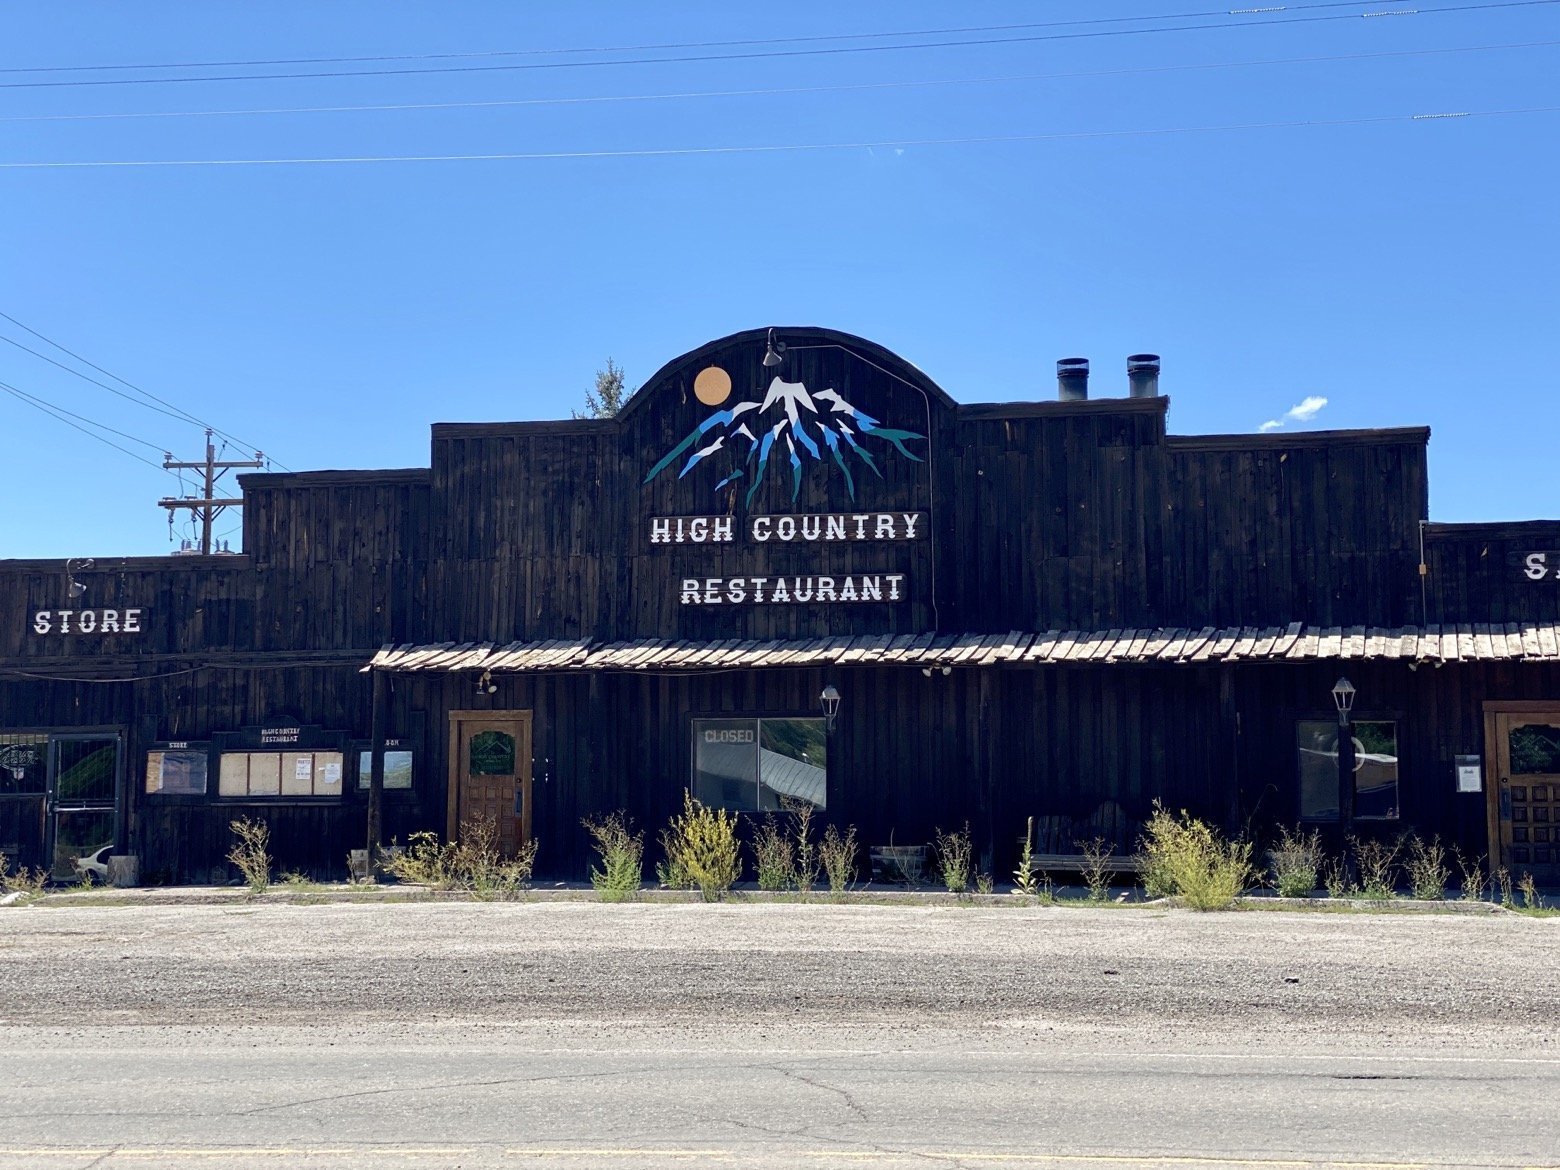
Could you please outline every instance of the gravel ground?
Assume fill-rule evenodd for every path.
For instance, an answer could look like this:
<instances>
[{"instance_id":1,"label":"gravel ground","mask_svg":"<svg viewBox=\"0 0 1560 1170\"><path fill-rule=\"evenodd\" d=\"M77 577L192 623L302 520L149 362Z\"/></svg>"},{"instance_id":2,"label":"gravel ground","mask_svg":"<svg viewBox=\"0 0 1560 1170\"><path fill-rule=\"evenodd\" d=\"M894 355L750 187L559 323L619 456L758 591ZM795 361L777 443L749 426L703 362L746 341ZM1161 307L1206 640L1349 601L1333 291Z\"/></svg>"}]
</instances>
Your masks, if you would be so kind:
<instances>
[{"instance_id":1,"label":"gravel ground","mask_svg":"<svg viewBox=\"0 0 1560 1170\"><path fill-rule=\"evenodd\" d=\"M1257 912L1202 915L1176 910L817 905L621 905L534 902L518 904L353 904L220 906L35 906L0 910L0 1024L71 1028L122 1025L529 1027L583 1041L618 1034L740 1029L761 1035L792 1025L833 1030L857 1043L876 1031L894 1035L990 1029L1010 1045L1016 1034L1121 1038L1143 1047L1261 1043L1275 1036L1301 1046L1449 1051L1468 1043L1552 1056L1560 1049L1560 920L1527 917Z\"/></svg>"}]
</instances>

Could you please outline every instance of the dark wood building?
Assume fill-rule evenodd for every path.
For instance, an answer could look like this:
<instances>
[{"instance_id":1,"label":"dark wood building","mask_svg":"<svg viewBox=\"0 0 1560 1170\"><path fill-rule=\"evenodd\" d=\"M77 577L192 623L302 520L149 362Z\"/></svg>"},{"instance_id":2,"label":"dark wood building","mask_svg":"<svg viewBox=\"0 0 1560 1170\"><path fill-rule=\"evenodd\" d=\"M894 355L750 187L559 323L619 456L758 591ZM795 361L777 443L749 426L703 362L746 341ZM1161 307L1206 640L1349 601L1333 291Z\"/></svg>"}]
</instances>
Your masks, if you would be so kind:
<instances>
[{"instance_id":1,"label":"dark wood building","mask_svg":"<svg viewBox=\"0 0 1560 1170\"><path fill-rule=\"evenodd\" d=\"M806 799L870 843L915 843L969 821L984 865L1005 873L1030 815L1051 852L1099 832L1125 850L1155 799L1259 836L1278 823L1335 826L1351 795L1360 834L1430 833L1553 883L1560 871L1560 522L1475 525L1429 523L1425 428L1183 437L1168 434L1156 363L1139 354L1122 397L1090 397L1068 364L1061 401L961 405L907 361L863 339L816 327L742 332L691 351L658 371L613 420L435 425L428 469L245 475L243 555L0 563L0 852L69 875L74 858L108 851L137 854L144 881L224 879L232 818L264 817L281 867L339 874L366 836L371 745L384 745L383 839L493 815L510 841L535 836L542 873L581 878L589 860L580 818L621 808L652 830L680 805L683 791L749 812ZM1353 681L1354 790L1340 791L1333 688L1341 674ZM840 699L831 729L820 707L826 687Z\"/></svg>"}]
</instances>

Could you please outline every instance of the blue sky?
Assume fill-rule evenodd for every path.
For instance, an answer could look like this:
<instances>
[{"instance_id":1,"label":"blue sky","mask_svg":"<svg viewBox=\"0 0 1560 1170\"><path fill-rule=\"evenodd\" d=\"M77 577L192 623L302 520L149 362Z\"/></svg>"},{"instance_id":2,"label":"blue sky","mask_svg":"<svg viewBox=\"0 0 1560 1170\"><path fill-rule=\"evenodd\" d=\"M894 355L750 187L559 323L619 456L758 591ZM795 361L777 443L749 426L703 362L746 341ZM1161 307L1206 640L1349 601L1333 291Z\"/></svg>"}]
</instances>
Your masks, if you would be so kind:
<instances>
[{"instance_id":1,"label":"blue sky","mask_svg":"<svg viewBox=\"0 0 1560 1170\"><path fill-rule=\"evenodd\" d=\"M1283 429L1429 424L1435 519L1510 519L1557 515L1555 322L1560 319L1560 112L1560 90L1560 3L1303 3L1242 17L1194 0L1030 0L1026 3L306 3L10 4L0 22L0 164L603 152L609 157L248 166L0 167L0 312L297 469L426 465L429 422L566 417L609 355L637 382L677 354L732 331L766 324L819 324L866 335L911 359L961 401L1052 398L1057 357L1091 357L1096 394L1124 392L1127 353L1161 352L1175 433L1254 431L1311 398L1328 404ZM171 478L0 392L0 557L162 553L171 547L157 497L179 491ZM157 463L162 446L192 459L203 442L197 426L143 409L2 343L0 381L154 445L108 436ZM393 62L41 73L39 67L405 56ZM179 76L440 68L462 71L152 84L37 85ZM774 43L694 49L437 58L429 56L748 40ZM773 151L745 148L980 139L1022 140ZM365 104L452 108L215 115ZM71 361L4 319L0 335ZM1013 25L1031 27L910 37L883 33ZM890 48L941 39L1003 43ZM625 64L670 55L729 59Z\"/></svg>"}]
</instances>

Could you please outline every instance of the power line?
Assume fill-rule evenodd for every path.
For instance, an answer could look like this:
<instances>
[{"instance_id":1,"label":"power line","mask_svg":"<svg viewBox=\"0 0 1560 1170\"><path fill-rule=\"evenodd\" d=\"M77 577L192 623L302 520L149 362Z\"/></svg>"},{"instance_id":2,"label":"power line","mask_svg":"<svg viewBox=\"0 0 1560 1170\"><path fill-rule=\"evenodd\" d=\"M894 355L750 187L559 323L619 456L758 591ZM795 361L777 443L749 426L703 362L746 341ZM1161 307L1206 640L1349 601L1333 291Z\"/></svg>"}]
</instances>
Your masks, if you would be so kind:
<instances>
[{"instance_id":1,"label":"power line","mask_svg":"<svg viewBox=\"0 0 1560 1170\"><path fill-rule=\"evenodd\" d=\"M606 46L561 47L547 49L454 51L430 53L186 62L17 67L0 68L0 74L210 68L377 62L619 53L817 43L994 32L1220 17L1241 14L1241 10L1227 9L1071 20L870 32ZM1361 7L1371 3L1385 4L1392 0L1324 0L1320 2L1268 6L1248 12L1268 12Z\"/></svg>"},{"instance_id":2,"label":"power line","mask_svg":"<svg viewBox=\"0 0 1560 1170\"><path fill-rule=\"evenodd\" d=\"M0 390L11 394L20 400L70 426L84 434L160 471L166 470L156 463L78 424L63 416L66 412L59 412L34 400L29 396L6 383L0 381Z\"/></svg>"},{"instance_id":3,"label":"power line","mask_svg":"<svg viewBox=\"0 0 1560 1170\"><path fill-rule=\"evenodd\" d=\"M212 429L216 434L241 446L255 449L255 445L247 443L178 407L174 404L154 394L94 363L1 310L0 317L77 361L125 386L160 406L134 398L113 387L81 373L54 359L1 334L0 339L84 380L145 408L185 422ZM276 461L278 467L289 470Z\"/></svg>"},{"instance_id":4,"label":"power line","mask_svg":"<svg viewBox=\"0 0 1560 1170\"><path fill-rule=\"evenodd\" d=\"M166 453L168 449L166 445L158 444L145 440L108 426L86 416L78 414L40 397L36 396L5 383L0 383L11 393L45 409L70 417L161 453Z\"/></svg>"},{"instance_id":5,"label":"power line","mask_svg":"<svg viewBox=\"0 0 1560 1170\"><path fill-rule=\"evenodd\" d=\"M100 387L132 403L184 423L193 423L197 421L186 415L157 407L123 392L112 386L86 375L55 359L0 333L0 340L36 357L89 383Z\"/></svg>"},{"instance_id":6,"label":"power line","mask_svg":"<svg viewBox=\"0 0 1560 1170\"><path fill-rule=\"evenodd\" d=\"M553 61L510 64L279 73L243 73L193 77L119 78L85 80L0 82L0 89L180 84L256 80L287 80L382 76L395 76L614 67L636 65L786 58L1031 43L1311 23L1384 17L1404 17L1555 5L1559 0L1487 0L1483 2L1428 8L1417 8L1167 26L1160 28L1118 29L1011 37L934 41L902 45L873 45L633 58L599 61Z\"/></svg>"},{"instance_id":7,"label":"power line","mask_svg":"<svg viewBox=\"0 0 1560 1170\"><path fill-rule=\"evenodd\" d=\"M1329 55L1133 67L1099 70L1001 75L969 78L934 79L624 95L609 95L418 103L400 103L240 109L21 115L0 116L0 123L101 120L128 120L168 118L437 110L641 102L711 98L818 94L1056 80L1068 80L1238 68L1404 58L1560 46L1560 40L1537 41Z\"/></svg>"},{"instance_id":8,"label":"power line","mask_svg":"<svg viewBox=\"0 0 1560 1170\"><path fill-rule=\"evenodd\" d=\"M828 151L854 149L881 149L961 145L1001 144L1317 127L1331 127L1525 115L1560 112L1560 105L1495 110L1434 112L1343 118L1114 130L812 143L608 150L429 155L140 160L0 162L0 169L60 169L330 165L384 163L577 160Z\"/></svg>"}]
</instances>

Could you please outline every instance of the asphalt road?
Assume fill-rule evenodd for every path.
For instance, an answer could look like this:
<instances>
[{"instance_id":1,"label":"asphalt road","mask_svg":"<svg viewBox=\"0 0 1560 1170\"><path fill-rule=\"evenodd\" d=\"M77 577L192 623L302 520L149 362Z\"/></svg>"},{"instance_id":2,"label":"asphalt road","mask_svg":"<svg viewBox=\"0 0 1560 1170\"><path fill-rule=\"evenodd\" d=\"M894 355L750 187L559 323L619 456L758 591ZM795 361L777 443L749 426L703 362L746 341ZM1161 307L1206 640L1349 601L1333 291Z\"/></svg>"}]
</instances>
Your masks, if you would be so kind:
<instances>
[{"instance_id":1,"label":"asphalt road","mask_svg":"<svg viewBox=\"0 0 1560 1170\"><path fill-rule=\"evenodd\" d=\"M867 1166L1560 1166L1560 919L824 906L628 906L504 905L123 908L45 907L0 911L0 1167L91 1167Z\"/></svg>"}]
</instances>

